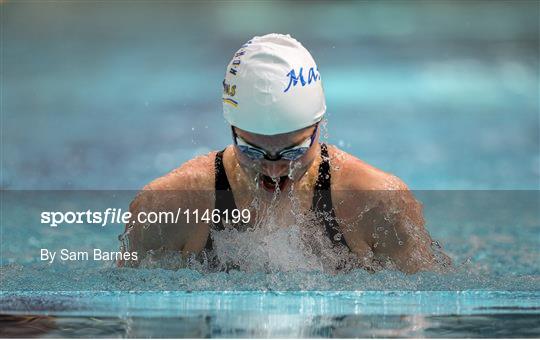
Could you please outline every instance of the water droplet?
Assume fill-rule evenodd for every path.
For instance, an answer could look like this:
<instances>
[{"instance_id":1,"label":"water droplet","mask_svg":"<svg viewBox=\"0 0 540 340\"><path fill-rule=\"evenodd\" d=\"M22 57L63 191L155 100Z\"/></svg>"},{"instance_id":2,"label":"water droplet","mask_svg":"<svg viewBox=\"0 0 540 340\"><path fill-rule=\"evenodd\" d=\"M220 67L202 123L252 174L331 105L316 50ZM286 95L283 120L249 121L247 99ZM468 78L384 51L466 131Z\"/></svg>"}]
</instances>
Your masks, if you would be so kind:
<instances>
[{"instance_id":1,"label":"water droplet","mask_svg":"<svg viewBox=\"0 0 540 340\"><path fill-rule=\"evenodd\" d=\"M336 235L335 233L334 240L339 241L341 240L342 236L342 234L341 233L337 233Z\"/></svg>"},{"instance_id":2,"label":"water droplet","mask_svg":"<svg viewBox=\"0 0 540 340\"><path fill-rule=\"evenodd\" d=\"M401 241L398 241L398 245L401 246L403 246L404 242L403 244L403 241L399 240Z\"/></svg>"}]
</instances>

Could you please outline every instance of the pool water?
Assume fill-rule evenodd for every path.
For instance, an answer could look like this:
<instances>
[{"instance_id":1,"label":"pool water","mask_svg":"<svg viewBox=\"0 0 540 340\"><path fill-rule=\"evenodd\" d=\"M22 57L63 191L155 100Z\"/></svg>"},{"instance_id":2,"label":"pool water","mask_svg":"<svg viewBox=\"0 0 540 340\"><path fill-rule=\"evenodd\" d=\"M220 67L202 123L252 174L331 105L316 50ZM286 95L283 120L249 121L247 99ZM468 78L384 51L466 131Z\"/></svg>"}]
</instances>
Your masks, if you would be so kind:
<instances>
[{"instance_id":1,"label":"pool water","mask_svg":"<svg viewBox=\"0 0 540 340\"><path fill-rule=\"evenodd\" d=\"M203 337L339 337L522 337L537 337L540 331L538 321L540 305L539 300L540 294L536 292L398 292L243 292L175 292L124 293L118 292L28 294L4 295L2 299L2 309L8 304L13 311L11 316L2 316L3 335L15 335L53 337ZM33 306L35 318L23 317L29 306Z\"/></svg>"}]
</instances>

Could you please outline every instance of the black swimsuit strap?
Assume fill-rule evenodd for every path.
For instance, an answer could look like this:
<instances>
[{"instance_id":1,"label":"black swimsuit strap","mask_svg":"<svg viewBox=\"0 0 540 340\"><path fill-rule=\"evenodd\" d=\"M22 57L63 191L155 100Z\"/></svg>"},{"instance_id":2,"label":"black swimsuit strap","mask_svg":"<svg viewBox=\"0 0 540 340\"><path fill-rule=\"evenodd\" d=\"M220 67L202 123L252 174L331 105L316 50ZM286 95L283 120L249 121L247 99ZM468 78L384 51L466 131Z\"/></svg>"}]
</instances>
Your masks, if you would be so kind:
<instances>
[{"instance_id":1,"label":"black swimsuit strap","mask_svg":"<svg viewBox=\"0 0 540 340\"><path fill-rule=\"evenodd\" d=\"M227 209L230 212L237 209L232 191L223 163L223 156L225 149L216 154L215 165L215 209L219 209L220 213L224 213ZM223 230L224 228L220 218L220 222L213 226L218 230Z\"/></svg>"},{"instance_id":2,"label":"black swimsuit strap","mask_svg":"<svg viewBox=\"0 0 540 340\"><path fill-rule=\"evenodd\" d=\"M331 170L327 145L321 142L321 156L322 160L319 167L318 177L315 186L313 197L312 207L311 209L322 216L325 226L326 232L333 244L341 244L347 246L347 244L344 238L340 232L332 202L331 187Z\"/></svg>"},{"instance_id":3,"label":"black swimsuit strap","mask_svg":"<svg viewBox=\"0 0 540 340\"><path fill-rule=\"evenodd\" d=\"M228 210L229 212L237 209L232 191L223 163L223 155L225 148L216 154L214 166L215 168L215 208L222 214ZM218 223L211 224L211 228L217 230L223 230L224 228L223 224L220 218ZM206 250L210 250L213 248L211 236L209 234L205 248Z\"/></svg>"}]
</instances>

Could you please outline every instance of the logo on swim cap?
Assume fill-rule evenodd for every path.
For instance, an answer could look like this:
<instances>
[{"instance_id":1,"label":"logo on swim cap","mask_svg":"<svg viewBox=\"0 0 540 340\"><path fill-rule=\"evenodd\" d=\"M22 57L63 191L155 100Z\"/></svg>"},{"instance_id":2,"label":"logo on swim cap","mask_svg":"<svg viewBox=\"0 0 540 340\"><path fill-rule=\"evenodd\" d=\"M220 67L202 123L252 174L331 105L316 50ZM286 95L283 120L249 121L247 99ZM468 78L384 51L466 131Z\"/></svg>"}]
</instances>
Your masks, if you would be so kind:
<instances>
[{"instance_id":1,"label":"logo on swim cap","mask_svg":"<svg viewBox=\"0 0 540 340\"><path fill-rule=\"evenodd\" d=\"M326 110L325 98L320 76L317 66L310 53L296 40L289 35L275 34L269 34L253 38L241 47L234 55L228 65L223 84L223 93L222 97L224 117L230 124L247 131L260 134L269 135L291 132L314 124L321 120Z\"/></svg>"},{"instance_id":2,"label":"logo on swim cap","mask_svg":"<svg viewBox=\"0 0 540 340\"><path fill-rule=\"evenodd\" d=\"M308 79L307 83L304 79L303 74L303 68L301 67L299 71L299 73L298 78L296 75L294 69L290 71L287 75L290 78L287 88L283 91L286 92L290 89L292 83L292 86L296 86L299 80L302 86L308 85L320 78L318 71L319 70L315 71L313 67L309 68Z\"/></svg>"},{"instance_id":3,"label":"logo on swim cap","mask_svg":"<svg viewBox=\"0 0 540 340\"><path fill-rule=\"evenodd\" d=\"M224 104L230 105L234 107L238 107L238 101L232 98L236 93L236 85L231 84L227 82L227 76L223 81L223 96L222 100ZM239 66L241 63L241 57L245 54L245 50L243 48L247 47L251 42L251 40L244 44L240 50L236 52L234 56L232 61L230 62L229 73L234 76L237 74Z\"/></svg>"}]
</instances>

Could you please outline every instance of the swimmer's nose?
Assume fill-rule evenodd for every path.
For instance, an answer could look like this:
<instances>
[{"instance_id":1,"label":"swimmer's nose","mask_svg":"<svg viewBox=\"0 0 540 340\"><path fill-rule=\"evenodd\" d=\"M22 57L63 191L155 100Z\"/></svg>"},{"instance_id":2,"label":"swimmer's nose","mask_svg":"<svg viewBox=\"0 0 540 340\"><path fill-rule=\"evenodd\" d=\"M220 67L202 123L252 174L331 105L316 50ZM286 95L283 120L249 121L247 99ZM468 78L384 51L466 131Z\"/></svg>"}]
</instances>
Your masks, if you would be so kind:
<instances>
[{"instance_id":1,"label":"swimmer's nose","mask_svg":"<svg viewBox=\"0 0 540 340\"><path fill-rule=\"evenodd\" d=\"M284 176L286 176L288 173L289 166L287 161L285 161L279 160L281 161L263 161L261 165L264 174L270 177L276 178Z\"/></svg>"}]
</instances>

